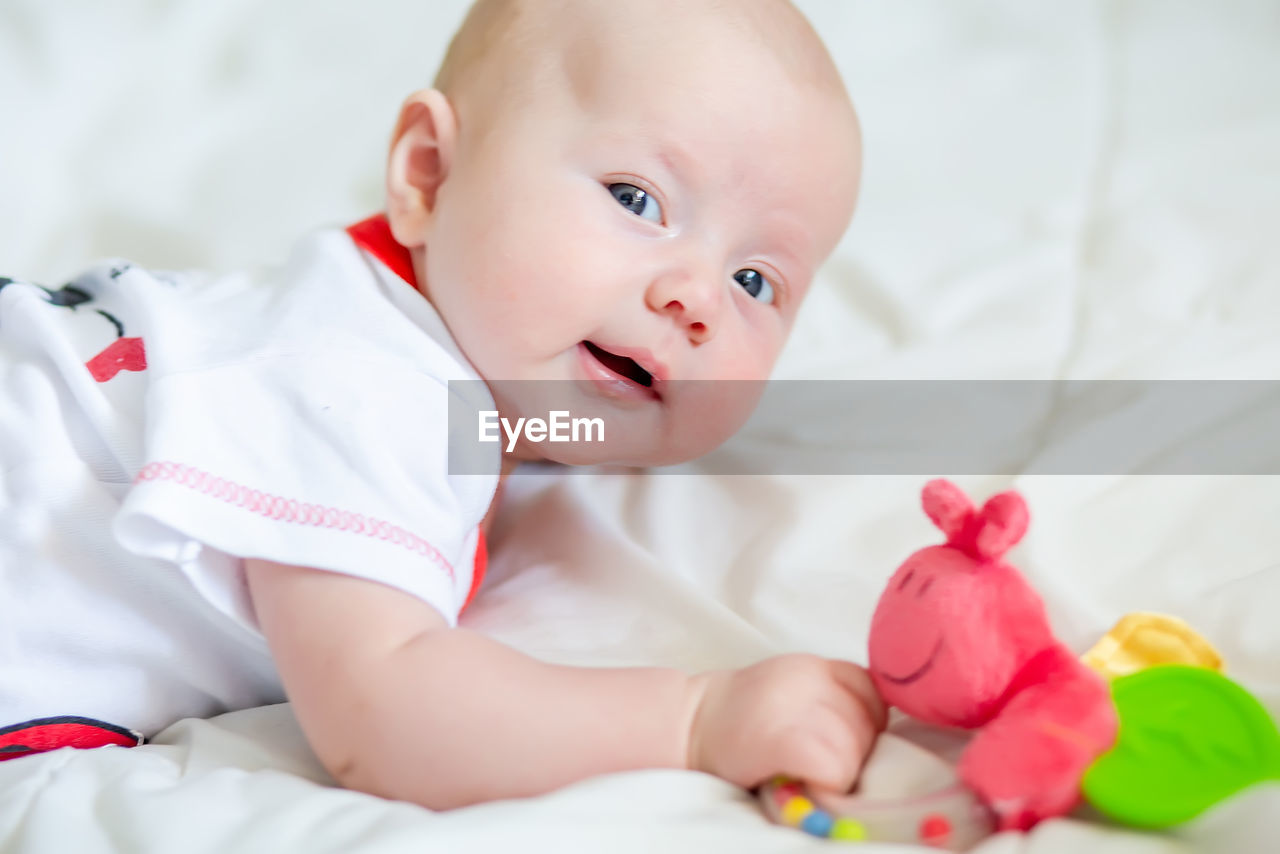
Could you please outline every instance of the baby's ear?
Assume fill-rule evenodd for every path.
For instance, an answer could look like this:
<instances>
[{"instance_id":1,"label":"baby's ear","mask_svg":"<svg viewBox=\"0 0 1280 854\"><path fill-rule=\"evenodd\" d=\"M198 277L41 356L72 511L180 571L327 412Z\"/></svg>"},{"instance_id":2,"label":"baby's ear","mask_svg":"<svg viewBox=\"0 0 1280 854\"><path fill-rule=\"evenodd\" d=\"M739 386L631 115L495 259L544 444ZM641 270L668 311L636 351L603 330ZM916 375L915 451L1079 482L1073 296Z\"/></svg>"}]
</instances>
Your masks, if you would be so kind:
<instances>
[{"instance_id":1,"label":"baby's ear","mask_svg":"<svg viewBox=\"0 0 1280 854\"><path fill-rule=\"evenodd\" d=\"M388 219L393 235L400 244L408 248L416 248L425 244L425 233L435 211L438 192L450 169L457 138L456 114L448 99L438 90L422 90L411 95L403 104L390 146L386 179Z\"/></svg>"}]
</instances>

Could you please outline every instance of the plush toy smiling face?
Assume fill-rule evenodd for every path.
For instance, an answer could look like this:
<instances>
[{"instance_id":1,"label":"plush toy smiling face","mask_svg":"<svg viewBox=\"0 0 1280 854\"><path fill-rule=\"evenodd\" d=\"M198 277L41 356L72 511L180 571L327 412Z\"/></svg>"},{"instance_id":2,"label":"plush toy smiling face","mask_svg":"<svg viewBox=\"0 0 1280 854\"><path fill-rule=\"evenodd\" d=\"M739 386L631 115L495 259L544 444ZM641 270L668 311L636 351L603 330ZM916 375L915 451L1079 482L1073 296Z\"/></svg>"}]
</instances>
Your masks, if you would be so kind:
<instances>
[{"instance_id":1,"label":"plush toy smiling face","mask_svg":"<svg viewBox=\"0 0 1280 854\"><path fill-rule=\"evenodd\" d=\"M915 553L896 572L882 595L872 621L869 648L872 675L885 701L917 718L938 724L971 727L982 725L997 706L1011 680L1028 656L1027 648L1039 649L1048 634L1035 631L1021 615L1040 611L1039 602L1021 595L1007 583L1008 568L1001 564L975 565L972 559L948 546L933 546Z\"/></svg>"},{"instance_id":2,"label":"plush toy smiling face","mask_svg":"<svg viewBox=\"0 0 1280 854\"><path fill-rule=\"evenodd\" d=\"M1041 601L1017 571L1000 560L1026 529L1026 513L1019 497L998 496L977 513L958 489L942 480L925 487L925 510L948 536L948 544L924 548L910 556L888 582L873 617L869 641L869 668L885 701L921 720L938 724L968 727L981 726L999 707L1012 680L1030 657L1053 641Z\"/></svg>"}]
</instances>

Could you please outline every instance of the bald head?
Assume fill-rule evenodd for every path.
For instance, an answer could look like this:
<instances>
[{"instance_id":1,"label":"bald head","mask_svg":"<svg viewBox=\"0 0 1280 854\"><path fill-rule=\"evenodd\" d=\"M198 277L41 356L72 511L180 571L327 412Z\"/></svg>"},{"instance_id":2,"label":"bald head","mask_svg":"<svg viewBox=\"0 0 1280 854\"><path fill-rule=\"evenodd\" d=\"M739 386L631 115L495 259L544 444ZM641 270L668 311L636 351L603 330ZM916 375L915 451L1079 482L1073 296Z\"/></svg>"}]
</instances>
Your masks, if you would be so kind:
<instances>
[{"instance_id":1,"label":"bald head","mask_svg":"<svg viewBox=\"0 0 1280 854\"><path fill-rule=\"evenodd\" d=\"M842 79L823 43L804 16L787 0L477 0L453 39L434 85L456 103L491 95L507 99L527 97L531 90L561 84L578 97L587 95L607 63L621 55L633 59L639 50L656 65L662 63L663 51L699 54L712 39L744 52L755 51L774 60L791 80L848 102Z\"/></svg>"}]
</instances>

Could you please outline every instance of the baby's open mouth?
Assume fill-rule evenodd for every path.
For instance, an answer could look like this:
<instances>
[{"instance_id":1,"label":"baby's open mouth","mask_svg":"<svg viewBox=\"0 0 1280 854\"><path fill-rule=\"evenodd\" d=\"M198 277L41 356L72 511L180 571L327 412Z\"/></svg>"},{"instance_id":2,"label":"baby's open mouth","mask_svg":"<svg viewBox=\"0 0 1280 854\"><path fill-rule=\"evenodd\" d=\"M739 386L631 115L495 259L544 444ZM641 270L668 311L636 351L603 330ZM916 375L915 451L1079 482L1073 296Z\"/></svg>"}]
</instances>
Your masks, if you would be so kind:
<instances>
[{"instance_id":1,"label":"baby's open mouth","mask_svg":"<svg viewBox=\"0 0 1280 854\"><path fill-rule=\"evenodd\" d=\"M589 341L583 341L585 346L592 356L612 371L646 388L653 388L653 375L643 368L633 359L606 351Z\"/></svg>"}]
</instances>

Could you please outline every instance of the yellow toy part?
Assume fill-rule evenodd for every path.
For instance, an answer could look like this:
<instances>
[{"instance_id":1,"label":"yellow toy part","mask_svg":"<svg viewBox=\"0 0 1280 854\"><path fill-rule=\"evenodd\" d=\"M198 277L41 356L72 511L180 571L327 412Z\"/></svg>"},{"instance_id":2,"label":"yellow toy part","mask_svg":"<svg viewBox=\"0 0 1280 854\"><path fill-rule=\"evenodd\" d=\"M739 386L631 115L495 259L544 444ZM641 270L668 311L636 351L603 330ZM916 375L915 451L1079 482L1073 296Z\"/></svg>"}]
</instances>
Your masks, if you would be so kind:
<instances>
[{"instance_id":1,"label":"yellow toy part","mask_svg":"<svg viewBox=\"0 0 1280 854\"><path fill-rule=\"evenodd\" d=\"M1126 615L1082 657L1082 661L1105 679L1111 680L1159 665L1180 664L1221 672L1224 667L1222 656L1209 642L1182 620L1168 615L1148 612L1135 612Z\"/></svg>"}]
</instances>

